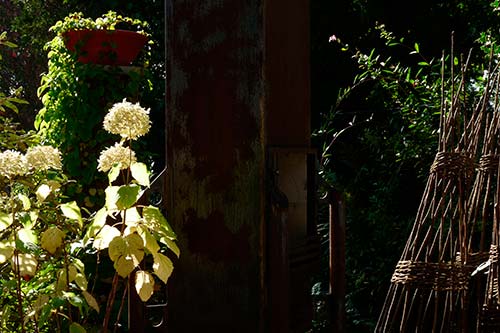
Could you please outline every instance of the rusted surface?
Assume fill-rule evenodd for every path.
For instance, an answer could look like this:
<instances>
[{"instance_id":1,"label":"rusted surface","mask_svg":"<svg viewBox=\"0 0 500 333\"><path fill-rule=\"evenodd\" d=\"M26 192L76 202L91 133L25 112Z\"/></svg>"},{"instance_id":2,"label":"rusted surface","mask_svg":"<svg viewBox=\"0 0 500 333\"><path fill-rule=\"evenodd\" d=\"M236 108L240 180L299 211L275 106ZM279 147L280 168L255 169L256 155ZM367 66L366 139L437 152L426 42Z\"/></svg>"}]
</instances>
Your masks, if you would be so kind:
<instances>
[{"instance_id":1,"label":"rusted surface","mask_svg":"<svg viewBox=\"0 0 500 333\"><path fill-rule=\"evenodd\" d=\"M250 1L218 0L167 0L167 146L168 184L166 189L168 218L178 234L181 253L169 285L169 332L180 332L267 332L269 327L270 313L279 314L286 332L289 320L288 311L280 312L278 307L290 304L280 304L279 294L285 295L289 281L283 282L280 290L267 299L273 292L267 285L272 274L267 251L289 240L286 234L267 224L272 222L266 214L267 201L265 152L267 144L307 147L309 143L308 1L289 2L264 0ZM289 269L283 265L273 276L285 278ZM273 260L287 263L286 251L282 251ZM268 310L271 299L276 307L275 312ZM276 234L268 239L269 229Z\"/></svg>"},{"instance_id":2,"label":"rusted surface","mask_svg":"<svg viewBox=\"0 0 500 333\"><path fill-rule=\"evenodd\" d=\"M175 268L169 288L169 329L173 332L258 332L260 324L261 286L261 237L263 181L263 148L260 100L263 95L261 68L263 55L262 42L263 34L259 1L245 3L227 0L185 0L169 2L167 49L168 74L167 89L167 162L169 170L168 201L168 218L178 234L182 255Z\"/></svg>"},{"instance_id":3,"label":"rusted surface","mask_svg":"<svg viewBox=\"0 0 500 333\"><path fill-rule=\"evenodd\" d=\"M251 257L249 244L250 238L249 228L246 224L236 233L232 233L225 224L224 218L223 214L217 211L211 212L207 218L198 218L195 211L192 209L187 211L187 221L185 222L183 231L189 240L188 246L190 253L205 257L214 262L237 262L244 263L249 261Z\"/></svg>"},{"instance_id":4,"label":"rusted surface","mask_svg":"<svg viewBox=\"0 0 500 333\"><path fill-rule=\"evenodd\" d=\"M266 51L265 71L266 81L266 111L267 141L270 146L289 146L308 147L310 143L310 83L309 10L309 0L296 0L292 2L285 0L265 1Z\"/></svg>"}]
</instances>

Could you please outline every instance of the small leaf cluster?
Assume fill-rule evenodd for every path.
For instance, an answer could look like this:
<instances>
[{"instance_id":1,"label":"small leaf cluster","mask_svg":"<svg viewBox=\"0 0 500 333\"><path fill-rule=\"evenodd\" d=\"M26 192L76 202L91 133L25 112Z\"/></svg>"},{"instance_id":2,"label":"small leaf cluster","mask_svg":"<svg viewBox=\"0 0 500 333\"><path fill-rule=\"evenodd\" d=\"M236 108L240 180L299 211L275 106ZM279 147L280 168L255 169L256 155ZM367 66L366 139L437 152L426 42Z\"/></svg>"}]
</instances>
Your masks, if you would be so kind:
<instances>
[{"instance_id":1,"label":"small leaf cluster","mask_svg":"<svg viewBox=\"0 0 500 333\"><path fill-rule=\"evenodd\" d=\"M122 28L126 28L128 30L133 30L142 34L149 36L149 32L150 27L148 22L120 15L111 10L96 19L94 19L84 16L82 12L76 12L67 16L62 20L56 22L49 30L58 34L62 34L67 31L72 30L80 30L89 29L93 30L97 29L102 30L113 30Z\"/></svg>"},{"instance_id":2,"label":"small leaf cluster","mask_svg":"<svg viewBox=\"0 0 500 333\"><path fill-rule=\"evenodd\" d=\"M91 243L94 248L99 251L107 250L109 256L118 275L123 278L127 278L135 271L134 277L136 290L142 300L147 301L153 293L155 282L152 273L164 283L166 283L173 270L173 263L168 257L166 251L170 251L178 256L180 252L176 244L176 235L158 207L140 204L141 197L144 193L145 188L149 187L149 173L145 164L138 161L130 165L130 169L123 171L119 164L115 164L108 174L110 185L105 189L106 196L105 205L95 214L84 238L84 244ZM146 255L151 255L153 259L153 265L149 271L140 266ZM130 176L130 180L120 185L113 185L115 181L120 182L120 175L126 178Z\"/></svg>"}]
</instances>

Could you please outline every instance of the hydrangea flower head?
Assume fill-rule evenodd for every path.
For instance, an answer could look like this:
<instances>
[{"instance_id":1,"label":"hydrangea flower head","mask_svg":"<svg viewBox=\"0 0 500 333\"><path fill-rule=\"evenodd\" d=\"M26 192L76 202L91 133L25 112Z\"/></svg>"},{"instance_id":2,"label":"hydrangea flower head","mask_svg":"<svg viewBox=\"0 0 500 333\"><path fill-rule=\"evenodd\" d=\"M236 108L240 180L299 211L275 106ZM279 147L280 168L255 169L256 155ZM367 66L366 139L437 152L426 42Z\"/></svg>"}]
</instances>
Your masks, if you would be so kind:
<instances>
[{"instance_id":1,"label":"hydrangea flower head","mask_svg":"<svg viewBox=\"0 0 500 333\"><path fill-rule=\"evenodd\" d=\"M0 153L0 175L8 178L12 178L15 176L19 175L21 176L27 174L29 170L28 164L25 156L19 152L12 150L7 150Z\"/></svg>"},{"instance_id":2,"label":"hydrangea flower head","mask_svg":"<svg viewBox=\"0 0 500 333\"><path fill-rule=\"evenodd\" d=\"M51 169L62 170L61 154L59 150L51 146L44 146L40 145L38 146L28 148L26 155L28 166L32 169L37 171L41 171Z\"/></svg>"},{"instance_id":3,"label":"hydrangea flower head","mask_svg":"<svg viewBox=\"0 0 500 333\"><path fill-rule=\"evenodd\" d=\"M113 105L104 119L103 125L104 129L110 133L119 135L123 138L133 140L148 133L150 126L149 109L145 109L138 104L140 103L132 104L125 99L121 102L117 103Z\"/></svg>"},{"instance_id":4,"label":"hydrangea flower head","mask_svg":"<svg viewBox=\"0 0 500 333\"><path fill-rule=\"evenodd\" d=\"M115 163L121 163L121 169L126 169L133 163L137 161L136 159L135 152L128 147L124 147L119 143L117 143L113 146L108 148L101 152L100 156L98 160L98 165L97 169L102 172L106 172L110 170Z\"/></svg>"}]
</instances>

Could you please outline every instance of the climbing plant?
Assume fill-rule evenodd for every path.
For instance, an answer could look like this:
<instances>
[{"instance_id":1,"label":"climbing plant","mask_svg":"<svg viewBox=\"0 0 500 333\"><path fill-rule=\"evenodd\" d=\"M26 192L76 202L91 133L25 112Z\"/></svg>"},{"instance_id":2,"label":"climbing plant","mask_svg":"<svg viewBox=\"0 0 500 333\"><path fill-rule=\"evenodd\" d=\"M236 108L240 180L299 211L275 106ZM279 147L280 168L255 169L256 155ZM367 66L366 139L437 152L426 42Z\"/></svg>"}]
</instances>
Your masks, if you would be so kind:
<instances>
[{"instance_id":1,"label":"climbing plant","mask_svg":"<svg viewBox=\"0 0 500 333\"><path fill-rule=\"evenodd\" d=\"M96 195L96 188L88 186L97 179L103 180L96 170L99 147L112 141L110 135L103 130L101 125L106 110L114 101L126 98L138 101L143 93L152 89L148 67L149 55L147 49L132 66L126 68L118 66L104 66L96 64L78 62L78 53L69 51L65 44L64 32L74 28L96 28L105 29L119 27L119 23L126 23L143 31L147 28L147 23L118 15L111 11L95 19L88 18L79 13L73 13L54 24L50 29L58 34L45 46L48 56L48 71L42 77L38 93L44 106L36 115L35 126L43 141L58 147L63 154L63 164L69 175L79 180L79 186L73 190L80 193L80 203L91 209L102 202L102 196Z\"/></svg>"}]
</instances>

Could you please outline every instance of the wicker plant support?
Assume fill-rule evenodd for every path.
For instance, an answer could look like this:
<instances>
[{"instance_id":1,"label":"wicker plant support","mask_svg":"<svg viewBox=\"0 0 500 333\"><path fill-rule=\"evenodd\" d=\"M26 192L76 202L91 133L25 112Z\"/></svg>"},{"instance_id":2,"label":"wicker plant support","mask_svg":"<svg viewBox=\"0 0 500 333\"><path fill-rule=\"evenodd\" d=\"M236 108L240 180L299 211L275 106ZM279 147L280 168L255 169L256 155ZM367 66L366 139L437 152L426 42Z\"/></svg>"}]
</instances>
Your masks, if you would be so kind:
<instances>
[{"instance_id":1,"label":"wicker plant support","mask_svg":"<svg viewBox=\"0 0 500 333\"><path fill-rule=\"evenodd\" d=\"M465 68L461 70L462 78L456 91L452 87L449 104L442 102L438 151L431 167L427 183L416 217L414 226L392 276L390 286L375 331L380 333L401 332L471 332L496 318L496 308L482 306L486 296L486 276L483 271L477 272L488 260L492 260L489 246L493 241L492 230L493 208L497 201L498 194L490 189L497 184L498 167L499 117L497 111L491 108L492 96L497 106L497 97L490 91L497 87L497 75L493 76L482 96L472 109L472 114L468 115L461 96L464 89ZM498 279L489 282L492 295L498 290Z\"/></svg>"}]
</instances>

